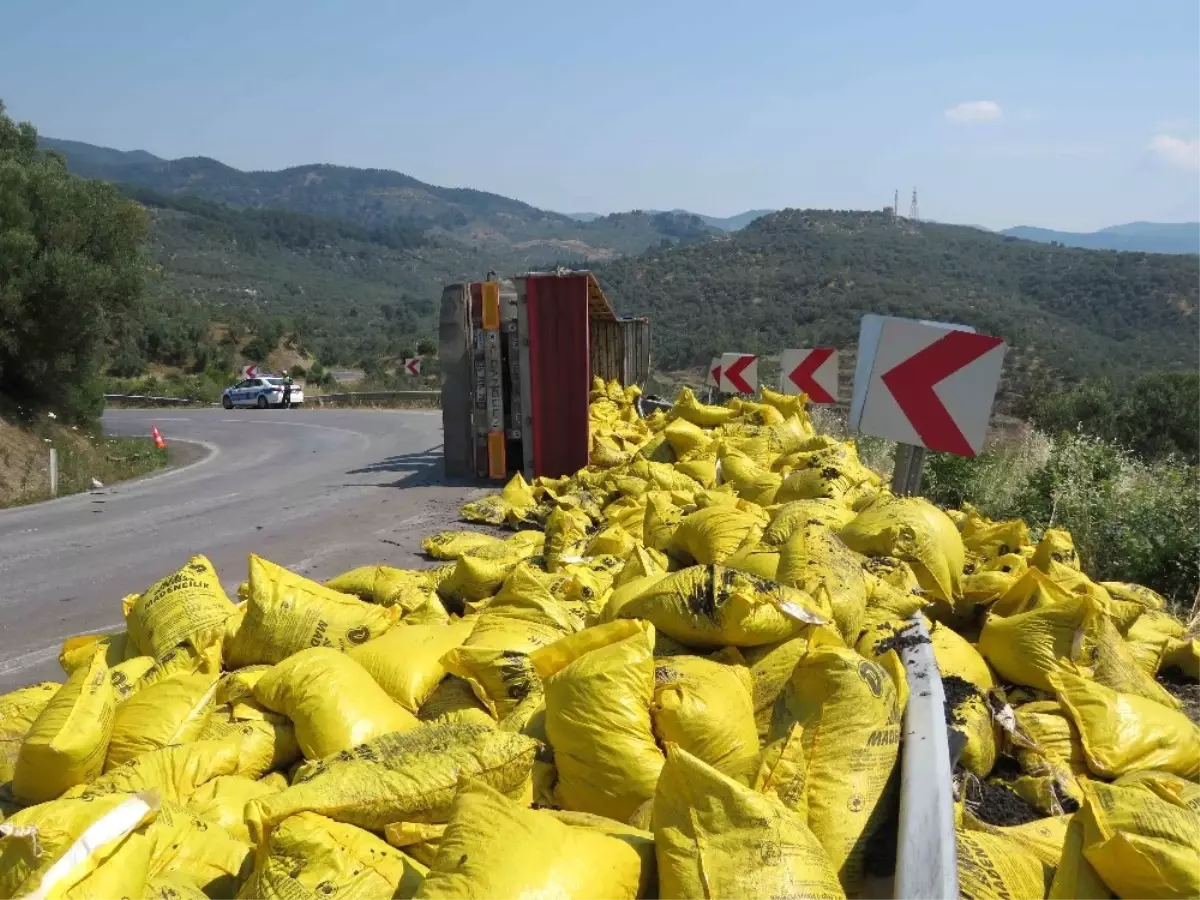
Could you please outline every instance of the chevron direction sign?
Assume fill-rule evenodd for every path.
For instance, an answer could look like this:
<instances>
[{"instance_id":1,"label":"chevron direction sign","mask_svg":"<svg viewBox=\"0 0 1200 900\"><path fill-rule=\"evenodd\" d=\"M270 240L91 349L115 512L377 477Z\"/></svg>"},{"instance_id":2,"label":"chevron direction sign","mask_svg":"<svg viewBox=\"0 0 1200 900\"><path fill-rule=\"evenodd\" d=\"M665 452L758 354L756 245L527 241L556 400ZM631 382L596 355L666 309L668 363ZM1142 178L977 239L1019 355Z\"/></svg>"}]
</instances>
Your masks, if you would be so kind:
<instances>
[{"instance_id":1,"label":"chevron direction sign","mask_svg":"<svg viewBox=\"0 0 1200 900\"><path fill-rule=\"evenodd\" d=\"M836 404L838 395L838 355L835 348L787 349L781 353L781 389L784 394L791 395L806 394L812 404Z\"/></svg>"},{"instance_id":2,"label":"chevron direction sign","mask_svg":"<svg viewBox=\"0 0 1200 900\"><path fill-rule=\"evenodd\" d=\"M1001 338L979 334L969 327L943 323L869 315L862 319L849 426L863 433L937 451L975 457L983 448L1006 348Z\"/></svg>"},{"instance_id":3,"label":"chevron direction sign","mask_svg":"<svg viewBox=\"0 0 1200 900\"><path fill-rule=\"evenodd\" d=\"M724 353L721 358L720 389L723 393L752 394L757 390L758 384L757 372L758 368L758 359L757 355L738 353Z\"/></svg>"}]
</instances>

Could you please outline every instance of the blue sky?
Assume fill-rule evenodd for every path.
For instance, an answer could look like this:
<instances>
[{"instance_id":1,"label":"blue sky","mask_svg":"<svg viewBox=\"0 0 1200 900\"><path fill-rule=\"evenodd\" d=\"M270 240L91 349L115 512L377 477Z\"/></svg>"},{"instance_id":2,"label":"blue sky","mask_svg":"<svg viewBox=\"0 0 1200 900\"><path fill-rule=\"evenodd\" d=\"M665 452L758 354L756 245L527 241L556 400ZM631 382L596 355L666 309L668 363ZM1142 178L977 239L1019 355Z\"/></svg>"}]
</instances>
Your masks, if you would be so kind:
<instances>
[{"instance_id":1,"label":"blue sky","mask_svg":"<svg viewBox=\"0 0 1200 900\"><path fill-rule=\"evenodd\" d=\"M1200 218L1200 5L1193 0L1009 0L1005 3L887 2L655 2L465 2L209 0L203 4L6 0L0 37L0 95L15 118L32 120L42 133L170 157L208 155L240 168L279 168L313 161L396 169L432 183L483 189L563 212L682 207L719 216L759 207L878 208L899 188L902 208L916 185L923 217L996 227L1020 224L1083 230L1134 220L1180 221Z\"/></svg>"}]
</instances>

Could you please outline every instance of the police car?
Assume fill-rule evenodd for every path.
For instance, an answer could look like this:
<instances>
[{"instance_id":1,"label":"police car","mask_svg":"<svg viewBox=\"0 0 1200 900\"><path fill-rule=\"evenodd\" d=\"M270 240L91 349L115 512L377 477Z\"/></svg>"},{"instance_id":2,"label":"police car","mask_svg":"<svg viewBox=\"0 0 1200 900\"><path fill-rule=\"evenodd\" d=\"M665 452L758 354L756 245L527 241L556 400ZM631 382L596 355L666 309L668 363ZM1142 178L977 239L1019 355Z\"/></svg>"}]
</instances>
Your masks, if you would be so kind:
<instances>
[{"instance_id":1,"label":"police car","mask_svg":"<svg viewBox=\"0 0 1200 900\"><path fill-rule=\"evenodd\" d=\"M262 409L282 406L284 402L285 379L275 376L259 376L246 379L224 390L222 397L222 406L226 409L237 407L256 407ZM291 405L304 403L303 391L298 384L293 383L290 398Z\"/></svg>"}]
</instances>

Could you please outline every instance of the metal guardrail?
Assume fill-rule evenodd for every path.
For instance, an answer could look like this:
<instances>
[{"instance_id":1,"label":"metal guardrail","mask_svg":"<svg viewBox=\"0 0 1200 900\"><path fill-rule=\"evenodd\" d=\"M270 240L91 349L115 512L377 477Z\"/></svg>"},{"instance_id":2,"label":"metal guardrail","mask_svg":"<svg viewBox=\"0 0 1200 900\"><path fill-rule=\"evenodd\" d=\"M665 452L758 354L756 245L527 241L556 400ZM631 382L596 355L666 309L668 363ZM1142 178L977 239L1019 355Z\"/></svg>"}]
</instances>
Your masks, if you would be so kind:
<instances>
[{"instance_id":1,"label":"metal guardrail","mask_svg":"<svg viewBox=\"0 0 1200 900\"><path fill-rule=\"evenodd\" d=\"M909 632L916 640L900 650L910 692L903 720L899 821L894 896L906 900L928 900L958 896L957 862L952 771L941 677L929 638L927 621L919 611L909 622Z\"/></svg>"},{"instance_id":2,"label":"metal guardrail","mask_svg":"<svg viewBox=\"0 0 1200 900\"><path fill-rule=\"evenodd\" d=\"M394 391L350 392L323 394L306 394L306 401L319 404L325 402L364 402L383 401L399 399L426 400L440 400L442 391L434 390L398 390Z\"/></svg>"}]
</instances>

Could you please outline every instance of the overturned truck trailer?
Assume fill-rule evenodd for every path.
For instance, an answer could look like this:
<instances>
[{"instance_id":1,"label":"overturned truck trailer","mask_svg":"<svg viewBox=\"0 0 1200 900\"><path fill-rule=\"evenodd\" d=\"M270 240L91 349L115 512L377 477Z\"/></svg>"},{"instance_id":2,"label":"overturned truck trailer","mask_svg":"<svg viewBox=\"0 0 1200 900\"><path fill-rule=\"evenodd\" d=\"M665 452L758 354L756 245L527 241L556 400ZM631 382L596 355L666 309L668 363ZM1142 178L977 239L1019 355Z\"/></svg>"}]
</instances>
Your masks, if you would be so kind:
<instances>
[{"instance_id":1,"label":"overturned truck trailer","mask_svg":"<svg viewBox=\"0 0 1200 900\"><path fill-rule=\"evenodd\" d=\"M649 319L617 317L590 271L533 273L509 279L453 284L443 290L439 330L446 475L502 480L520 470L527 478L571 474L589 463L588 399L593 376L643 386L649 374Z\"/></svg>"}]
</instances>

